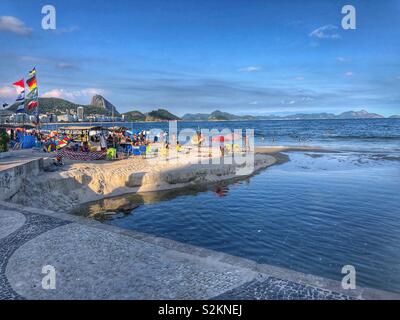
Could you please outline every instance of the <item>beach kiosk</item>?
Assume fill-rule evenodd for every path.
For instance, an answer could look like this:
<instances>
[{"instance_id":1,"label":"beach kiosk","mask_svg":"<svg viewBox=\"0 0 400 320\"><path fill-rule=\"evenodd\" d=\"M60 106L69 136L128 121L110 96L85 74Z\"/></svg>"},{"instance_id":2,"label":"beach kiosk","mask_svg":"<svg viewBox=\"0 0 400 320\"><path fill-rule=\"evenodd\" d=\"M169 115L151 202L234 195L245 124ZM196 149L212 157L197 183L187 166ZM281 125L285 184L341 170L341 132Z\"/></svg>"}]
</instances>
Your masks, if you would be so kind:
<instances>
[{"instance_id":1,"label":"beach kiosk","mask_svg":"<svg viewBox=\"0 0 400 320\"><path fill-rule=\"evenodd\" d=\"M69 135L72 147L67 147L62 149L58 152L61 157L66 159L73 160L84 161L101 160L106 159L107 154L107 150L100 150L96 147L87 148L86 146L87 150L82 150L82 145L84 144L88 145L90 142L90 137L98 135L108 135L109 131L107 128L99 126L70 126L64 127L58 129L59 134Z\"/></svg>"}]
</instances>

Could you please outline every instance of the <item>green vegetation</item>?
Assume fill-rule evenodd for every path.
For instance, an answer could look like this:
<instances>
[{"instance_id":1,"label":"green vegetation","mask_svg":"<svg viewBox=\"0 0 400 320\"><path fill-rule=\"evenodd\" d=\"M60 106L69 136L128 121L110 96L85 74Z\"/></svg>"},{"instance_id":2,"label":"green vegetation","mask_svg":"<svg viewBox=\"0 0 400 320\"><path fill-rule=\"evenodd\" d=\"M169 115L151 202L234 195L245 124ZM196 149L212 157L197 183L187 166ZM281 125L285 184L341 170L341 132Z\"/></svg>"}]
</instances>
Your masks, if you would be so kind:
<instances>
[{"instance_id":1,"label":"green vegetation","mask_svg":"<svg viewBox=\"0 0 400 320\"><path fill-rule=\"evenodd\" d=\"M165 121L180 120L180 118L174 115L168 111L164 109L157 109L159 110L152 111L148 113L146 117L146 121Z\"/></svg>"},{"instance_id":2,"label":"green vegetation","mask_svg":"<svg viewBox=\"0 0 400 320\"><path fill-rule=\"evenodd\" d=\"M7 152L8 150L8 146L9 138L5 130L0 129L0 152Z\"/></svg>"},{"instance_id":3,"label":"green vegetation","mask_svg":"<svg viewBox=\"0 0 400 320\"><path fill-rule=\"evenodd\" d=\"M156 122L161 121L165 121L180 120L180 118L175 115L164 109L157 109L159 110L155 110L148 113L143 113L137 110L124 113L123 115L125 116L125 121L131 122L140 121Z\"/></svg>"},{"instance_id":4,"label":"green vegetation","mask_svg":"<svg viewBox=\"0 0 400 320\"><path fill-rule=\"evenodd\" d=\"M84 107L84 114L87 115L95 114L100 115L104 115L111 116L111 111L105 109L90 105L79 105L68 101L63 99L55 98L39 98L39 106L41 114L52 113L58 115L67 113L68 110L73 110L75 113L77 109L80 106ZM17 104L10 107L10 111L14 111L15 112L17 108ZM26 113L33 113L28 111L26 107Z\"/></svg>"},{"instance_id":5,"label":"green vegetation","mask_svg":"<svg viewBox=\"0 0 400 320\"><path fill-rule=\"evenodd\" d=\"M131 111L123 114L125 117L125 121L130 122L142 121L146 121L146 115L142 113L139 111Z\"/></svg>"}]
</instances>

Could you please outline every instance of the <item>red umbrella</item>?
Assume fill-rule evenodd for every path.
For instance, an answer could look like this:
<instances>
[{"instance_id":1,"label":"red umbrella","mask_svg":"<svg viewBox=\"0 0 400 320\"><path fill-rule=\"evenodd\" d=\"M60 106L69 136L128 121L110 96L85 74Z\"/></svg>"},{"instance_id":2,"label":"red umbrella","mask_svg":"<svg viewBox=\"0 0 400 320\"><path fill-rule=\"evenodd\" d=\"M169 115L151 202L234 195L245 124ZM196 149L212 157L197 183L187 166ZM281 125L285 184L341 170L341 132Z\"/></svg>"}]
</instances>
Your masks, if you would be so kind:
<instances>
[{"instance_id":1,"label":"red umbrella","mask_svg":"<svg viewBox=\"0 0 400 320\"><path fill-rule=\"evenodd\" d=\"M215 136L212 138L212 142L219 142L223 143L225 141L225 137L223 136Z\"/></svg>"},{"instance_id":2,"label":"red umbrella","mask_svg":"<svg viewBox=\"0 0 400 320\"><path fill-rule=\"evenodd\" d=\"M227 135L224 137L224 140L229 141L240 141L238 140L242 139L242 135L234 133Z\"/></svg>"}]
</instances>

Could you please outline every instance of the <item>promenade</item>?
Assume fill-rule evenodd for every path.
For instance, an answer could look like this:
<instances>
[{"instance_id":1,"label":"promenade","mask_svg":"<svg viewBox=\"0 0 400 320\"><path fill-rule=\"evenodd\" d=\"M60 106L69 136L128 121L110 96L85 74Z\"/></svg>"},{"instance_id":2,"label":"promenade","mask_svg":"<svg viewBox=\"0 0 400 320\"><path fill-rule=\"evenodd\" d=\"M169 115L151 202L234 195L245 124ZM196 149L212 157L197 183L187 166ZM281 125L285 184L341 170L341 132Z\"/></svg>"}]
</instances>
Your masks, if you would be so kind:
<instances>
[{"instance_id":1,"label":"promenade","mask_svg":"<svg viewBox=\"0 0 400 320\"><path fill-rule=\"evenodd\" d=\"M0 299L399 299L400 295L372 289L343 290L338 282L267 265L185 244L107 225L85 218L47 210L30 208L19 205L0 202ZM42 288L42 267L52 265L56 272L56 287L53 291Z\"/></svg>"}]
</instances>

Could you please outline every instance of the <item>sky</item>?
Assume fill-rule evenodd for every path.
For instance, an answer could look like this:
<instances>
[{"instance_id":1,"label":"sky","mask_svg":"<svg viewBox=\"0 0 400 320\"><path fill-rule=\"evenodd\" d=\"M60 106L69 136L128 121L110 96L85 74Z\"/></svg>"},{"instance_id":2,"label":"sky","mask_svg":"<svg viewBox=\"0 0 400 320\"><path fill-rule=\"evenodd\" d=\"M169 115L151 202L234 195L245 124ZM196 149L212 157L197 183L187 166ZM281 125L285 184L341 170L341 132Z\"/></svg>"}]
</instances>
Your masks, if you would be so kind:
<instances>
[{"instance_id":1,"label":"sky","mask_svg":"<svg viewBox=\"0 0 400 320\"><path fill-rule=\"evenodd\" d=\"M36 66L40 97L60 97L79 104L88 104L93 94L101 94L117 107L120 112L135 110L145 112L158 108L165 108L178 115L189 113L209 113L216 109L237 114L284 114L326 112L335 113L364 109L387 116L400 113L400 0L349 0L345 1L333 0L276 1L264 0L215 0L211 1L189 0L113 0L48 0L44 1L0 0L0 102L12 103L16 96L11 84L23 77L28 78L27 72ZM56 30L42 29L42 6L52 4L56 10ZM356 30L342 29L342 6L352 4L356 10Z\"/></svg>"}]
</instances>

